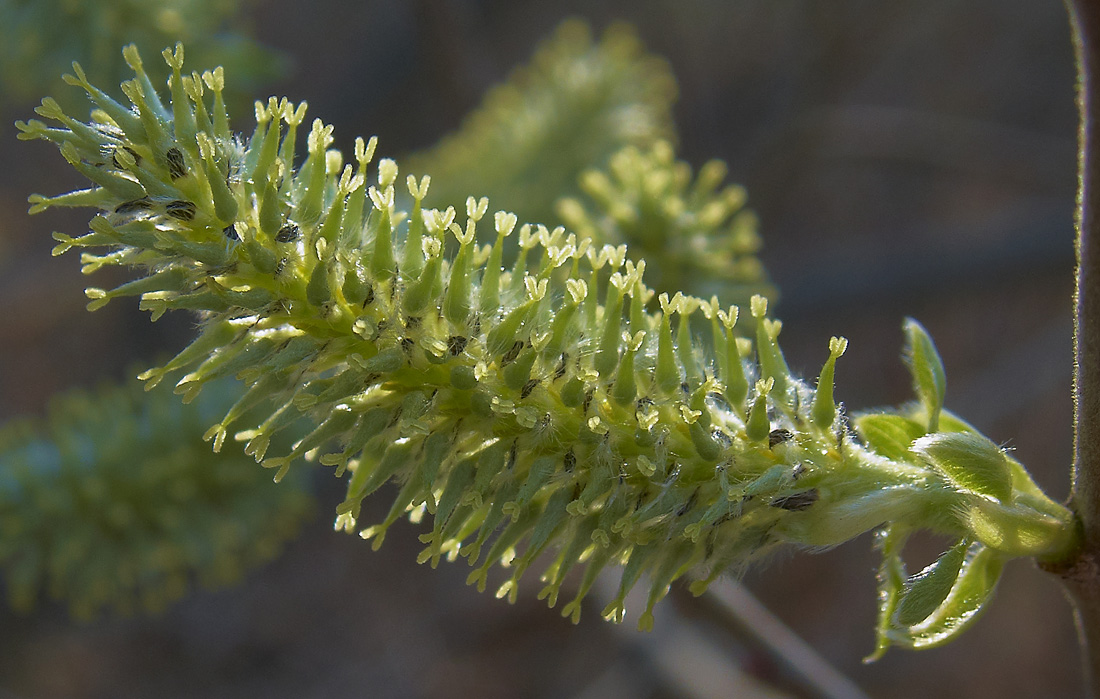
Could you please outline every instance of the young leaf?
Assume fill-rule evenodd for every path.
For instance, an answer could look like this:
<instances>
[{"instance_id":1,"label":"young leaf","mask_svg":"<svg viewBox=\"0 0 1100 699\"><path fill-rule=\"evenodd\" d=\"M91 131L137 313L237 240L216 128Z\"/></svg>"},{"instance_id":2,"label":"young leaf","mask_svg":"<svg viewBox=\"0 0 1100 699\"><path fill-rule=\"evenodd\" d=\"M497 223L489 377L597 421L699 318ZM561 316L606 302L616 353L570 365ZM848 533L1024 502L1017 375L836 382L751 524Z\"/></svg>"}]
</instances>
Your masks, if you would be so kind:
<instances>
[{"instance_id":1,"label":"young leaf","mask_svg":"<svg viewBox=\"0 0 1100 699\"><path fill-rule=\"evenodd\" d=\"M876 452L888 458L905 461L912 458L910 448L914 441L925 434L923 426L916 422L900 415L885 413L872 413L858 416L853 421L860 438Z\"/></svg>"},{"instance_id":2,"label":"young leaf","mask_svg":"<svg viewBox=\"0 0 1100 699\"><path fill-rule=\"evenodd\" d=\"M876 545L882 555L882 562L877 573L878 591L878 611L876 629L876 645L874 651L863 659L864 663L874 662L882 657L891 645L890 632L893 627L892 622L899 601L903 593L906 576L906 569L901 557L901 552L909 535L909 530L905 526L891 525L881 529L875 533Z\"/></svg>"},{"instance_id":3,"label":"young leaf","mask_svg":"<svg viewBox=\"0 0 1100 699\"><path fill-rule=\"evenodd\" d=\"M895 626L887 634L891 642L899 646L916 649L933 648L947 643L976 621L993 594L1005 561L1003 555L979 544L973 544L968 551L953 585L942 603L920 623L910 626Z\"/></svg>"},{"instance_id":4,"label":"young leaf","mask_svg":"<svg viewBox=\"0 0 1100 699\"><path fill-rule=\"evenodd\" d=\"M898 604L893 617L893 623L898 626L905 627L913 626L924 621L938 608L947 597L958 577L971 542L963 540L947 551L936 561L928 566L919 573L906 581L905 590Z\"/></svg>"},{"instance_id":5,"label":"young leaf","mask_svg":"<svg viewBox=\"0 0 1100 699\"><path fill-rule=\"evenodd\" d=\"M935 346L927 332L916 320L909 318L904 321L903 329L906 336L905 358L911 373L915 392L926 410L928 417L927 432L935 432L938 428L939 414L943 406L946 388L946 380L944 368Z\"/></svg>"},{"instance_id":6,"label":"young leaf","mask_svg":"<svg viewBox=\"0 0 1100 699\"><path fill-rule=\"evenodd\" d=\"M916 440L910 449L942 472L963 491L972 492L990 497L1007 504L1011 502L1012 478L1008 462L1003 452L992 442L978 433L962 432L928 434Z\"/></svg>"}]
</instances>

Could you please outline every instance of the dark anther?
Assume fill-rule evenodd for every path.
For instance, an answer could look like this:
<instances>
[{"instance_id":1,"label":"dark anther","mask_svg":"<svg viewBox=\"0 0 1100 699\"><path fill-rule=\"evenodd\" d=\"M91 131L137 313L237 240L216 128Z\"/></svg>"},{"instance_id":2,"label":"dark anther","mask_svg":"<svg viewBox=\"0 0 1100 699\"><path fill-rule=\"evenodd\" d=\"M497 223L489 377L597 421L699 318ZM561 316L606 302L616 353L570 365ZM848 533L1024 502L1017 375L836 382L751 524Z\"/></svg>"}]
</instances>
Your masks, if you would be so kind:
<instances>
[{"instance_id":1,"label":"dark anther","mask_svg":"<svg viewBox=\"0 0 1100 699\"><path fill-rule=\"evenodd\" d=\"M539 379L529 379L522 388L520 398L527 398L537 385L540 383Z\"/></svg>"},{"instance_id":2,"label":"dark anther","mask_svg":"<svg viewBox=\"0 0 1100 699\"><path fill-rule=\"evenodd\" d=\"M785 496L779 497L772 500L769 504L773 507L779 508L790 511L804 511L814 504L819 498L819 491L815 488Z\"/></svg>"},{"instance_id":3,"label":"dark anther","mask_svg":"<svg viewBox=\"0 0 1100 699\"><path fill-rule=\"evenodd\" d=\"M278 262L275 271L275 275L280 275L283 271L288 261L288 257L282 257Z\"/></svg>"},{"instance_id":4,"label":"dark anther","mask_svg":"<svg viewBox=\"0 0 1100 699\"><path fill-rule=\"evenodd\" d=\"M500 366L503 367L509 364L517 358L524 346L524 342L521 340L517 340L507 352L502 356Z\"/></svg>"},{"instance_id":5,"label":"dark anther","mask_svg":"<svg viewBox=\"0 0 1100 699\"><path fill-rule=\"evenodd\" d=\"M419 328L421 324L421 318L418 316L410 316L406 318L405 326L407 330L413 330Z\"/></svg>"},{"instance_id":6,"label":"dark anther","mask_svg":"<svg viewBox=\"0 0 1100 699\"><path fill-rule=\"evenodd\" d=\"M120 203L113 211L118 214L122 214L145 210L149 209L151 205L151 200L148 197L144 197Z\"/></svg>"},{"instance_id":7,"label":"dark anther","mask_svg":"<svg viewBox=\"0 0 1100 699\"><path fill-rule=\"evenodd\" d=\"M170 176L174 180L186 175L187 171L183 154L178 148L172 147L166 152L165 157L167 161Z\"/></svg>"},{"instance_id":8,"label":"dark anther","mask_svg":"<svg viewBox=\"0 0 1100 699\"><path fill-rule=\"evenodd\" d=\"M716 406L727 412L731 411L732 407L722 394L715 392L711 392L706 397Z\"/></svg>"},{"instance_id":9,"label":"dark anther","mask_svg":"<svg viewBox=\"0 0 1100 699\"><path fill-rule=\"evenodd\" d=\"M281 227L275 236L275 240L280 243L288 243L297 240L300 236L300 230L298 226L292 223L287 223Z\"/></svg>"},{"instance_id":10,"label":"dark anther","mask_svg":"<svg viewBox=\"0 0 1100 699\"><path fill-rule=\"evenodd\" d=\"M717 519L712 525L716 527L729 521L735 518L736 515L728 512Z\"/></svg>"},{"instance_id":11,"label":"dark anther","mask_svg":"<svg viewBox=\"0 0 1100 699\"><path fill-rule=\"evenodd\" d=\"M691 495L684 505L679 508L677 512L677 517L682 516L690 510L697 500L699 489L697 488Z\"/></svg>"},{"instance_id":12,"label":"dark anther","mask_svg":"<svg viewBox=\"0 0 1100 699\"><path fill-rule=\"evenodd\" d=\"M373 303L375 297L375 293L373 285L368 284L367 289L366 297L363 304L364 307Z\"/></svg>"},{"instance_id":13,"label":"dark anther","mask_svg":"<svg viewBox=\"0 0 1100 699\"><path fill-rule=\"evenodd\" d=\"M790 440L793 438L793 434L788 430L784 428L779 428L771 431L768 436L769 448L772 448L779 444Z\"/></svg>"},{"instance_id":14,"label":"dark anther","mask_svg":"<svg viewBox=\"0 0 1100 699\"><path fill-rule=\"evenodd\" d=\"M690 392L690 388L689 384L685 381L686 382L682 382L680 387L682 392L685 394L689 394Z\"/></svg>"},{"instance_id":15,"label":"dark anther","mask_svg":"<svg viewBox=\"0 0 1100 699\"><path fill-rule=\"evenodd\" d=\"M469 341L466 337L460 335L451 335L447 341L448 352L453 356L457 356L463 353Z\"/></svg>"},{"instance_id":16,"label":"dark anther","mask_svg":"<svg viewBox=\"0 0 1100 699\"><path fill-rule=\"evenodd\" d=\"M565 374L567 369L568 353L562 352L559 365L555 371L554 378L555 381L561 378Z\"/></svg>"},{"instance_id":17,"label":"dark anther","mask_svg":"<svg viewBox=\"0 0 1100 699\"><path fill-rule=\"evenodd\" d=\"M166 214L181 221L189 221L193 219L196 212L196 208L195 204L189 201L179 200L174 200L166 203Z\"/></svg>"},{"instance_id":18,"label":"dark anther","mask_svg":"<svg viewBox=\"0 0 1100 699\"><path fill-rule=\"evenodd\" d=\"M850 431L850 423L847 414L843 412L843 407L841 404L839 411L839 420L837 420L836 435L836 441L837 451L843 454L844 450L844 438Z\"/></svg>"},{"instance_id":19,"label":"dark anther","mask_svg":"<svg viewBox=\"0 0 1100 699\"><path fill-rule=\"evenodd\" d=\"M234 225L230 224L223 229L223 235L227 238L231 240L240 240L239 234L238 234Z\"/></svg>"},{"instance_id":20,"label":"dark anther","mask_svg":"<svg viewBox=\"0 0 1100 699\"><path fill-rule=\"evenodd\" d=\"M414 341L410 338L404 336L401 340L401 345L403 350L407 355L411 354L414 345Z\"/></svg>"},{"instance_id":21,"label":"dark anther","mask_svg":"<svg viewBox=\"0 0 1100 699\"><path fill-rule=\"evenodd\" d=\"M575 454L571 448L564 456L564 467L567 472L571 472L574 468L576 464L576 458Z\"/></svg>"},{"instance_id":22,"label":"dark anther","mask_svg":"<svg viewBox=\"0 0 1100 699\"><path fill-rule=\"evenodd\" d=\"M590 406L593 396L593 389L588 389L584 397L582 405L584 415L587 415L588 410Z\"/></svg>"}]
</instances>

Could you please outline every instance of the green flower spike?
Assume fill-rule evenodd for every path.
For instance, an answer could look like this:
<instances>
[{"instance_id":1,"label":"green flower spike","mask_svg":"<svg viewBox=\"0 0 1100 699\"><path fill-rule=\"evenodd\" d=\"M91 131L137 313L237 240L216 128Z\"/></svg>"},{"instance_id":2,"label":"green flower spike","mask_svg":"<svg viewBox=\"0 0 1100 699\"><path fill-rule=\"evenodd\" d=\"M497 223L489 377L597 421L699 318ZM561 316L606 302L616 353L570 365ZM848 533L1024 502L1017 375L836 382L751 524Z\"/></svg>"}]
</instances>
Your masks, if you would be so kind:
<instances>
[{"instance_id":1,"label":"green flower spike","mask_svg":"<svg viewBox=\"0 0 1100 699\"><path fill-rule=\"evenodd\" d=\"M430 150L411 158L412 171L431 173L436 207L452 206L461 212L472 182L479 183L480 192L496 202L507 203L524 221L554 221L554 200L566 193L579 193L576 186L577 176L587 168L604 167L613 153L625 146L647 148L656 141L673 137L671 108L678 88L665 60L646 54L634 30L622 24L610 26L598 41L594 41L589 27L580 20L565 21L550 38L541 44L528 64L512 72L507 81L489 91L478 108L466 118L461 128Z\"/></svg>"},{"instance_id":2,"label":"green flower spike","mask_svg":"<svg viewBox=\"0 0 1100 699\"><path fill-rule=\"evenodd\" d=\"M208 435L218 445L231 433L281 478L304 456L350 476L334 525L380 544L389 526L404 514L427 524L422 562L464 556L474 568L468 582L485 588L494 566L512 566L497 594L514 599L530 566L547 559L540 596L553 606L570 571L583 564L579 585L562 614L578 620L582 601L601 570L623 565L619 591L603 616L621 621L629 589L645 580L650 592L640 626L652 625L651 609L678 577L689 576L695 593L783 544L826 548L885 525L879 643L920 647L949 639L984 604L1007 557L1057 555L1073 540L1070 514L1040 493L1020 466L942 408L942 368L931 341L913 322L906 327L919 406L857 418L858 440L833 400L833 369L846 344L834 338L816 390L790 373L778 343L780 322L769 317L762 295L749 300L753 340L734 333L740 310L677 292L653 303L643 260L629 261L627 247L606 245L490 211L484 199L466 199L465 214L430 208L426 180L410 181L412 213L395 201L396 162L379 160L376 185L364 188L375 143L356 142L357 173L329 148L331 129L314 121L306 162L296 170L278 124L291 110L274 101L257 105L258 127L250 140L228 140L200 116L200 92L172 94L171 113L101 109L95 126L46 129L20 124L27 136L50 140L95 177L91 193L64 199L33 198L34 210L91 201L99 211L87 236L64 239L64 246L107 250L87 264L132 266L140 279L103 295L140 295L146 307L201 311L200 338L147 379L177 378L177 390L190 397L221 376L240 376L249 390ZM908 580L899 559L905 533L923 527L958 541L936 570ZM361 502L391 480L400 486L385 519L372 527L360 524ZM316 429L288 451L270 446L278 434L304 417ZM224 175L238 209L217 203L202 157ZM183 154L187 175L175 178L162 163L174 149ZM694 335L689 320L696 310L711 323L708 335ZM266 407L259 419L241 417L245 405ZM495 243L479 249L474 241L495 230Z\"/></svg>"},{"instance_id":3,"label":"green flower spike","mask_svg":"<svg viewBox=\"0 0 1100 699\"><path fill-rule=\"evenodd\" d=\"M733 184L719 190L727 168L719 161L709 161L693 180L689 164L675 160L672 144L659 139L646 151L630 145L612 155L606 171L591 168L580 175L580 186L588 199L566 197L557 201L556 210L562 222L580 236L612 244L629 243L632 253L650 262L650 280L657 291L673 294L677 291L703 296L716 294L726 303L746 304L753 294L776 295L756 254L761 245L754 214L745 208L746 192Z\"/></svg>"},{"instance_id":4,"label":"green flower spike","mask_svg":"<svg viewBox=\"0 0 1100 699\"><path fill-rule=\"evenodd\" d=\"M213 455L199 440L204 427L231 406L237 394L234 381L209 383L199 398L187 406L163 388L144 394L138 385L104 388L93 393L73 392L54 400L47 420L12 422L0 429L0 563L12 607L28 611L43 594L66 603L74 617L87 620L108 608L118 613L155 612L184 595L195 579L206 587L234 583L248 570L275 557L314 506L301 477L281 487L268 482L238 447Z\"/></svg>"},{"instance_id":5,"label":"green flower spike","mask_svg":"<svg viewBox=\"0 0 1100 699\"><path fill-rule=\"evenodd\" d=\"M130 40L145 50L155 50L179 39L187 43L189 55L205 63L223 63L237 79L236 98L285 73L290 64L285 56L256 42L248 36L249 4L235 0L160 0L154 3L136 3L125 0L86 0L78 3L59 0L7 0L0 4L0 91L7 106L22 104L40 94L43 87L59 85L58 76L76 57L94 74L115 82L124 79L128 67L137 75L140 89L148 96L155 91L135 48L123 54L125 62L117 59L118 45ZM149 68L153 78L163 78L165 71L154 65ZM76 99L65 105L80 104Z\"/></svg>"}]
</instances>

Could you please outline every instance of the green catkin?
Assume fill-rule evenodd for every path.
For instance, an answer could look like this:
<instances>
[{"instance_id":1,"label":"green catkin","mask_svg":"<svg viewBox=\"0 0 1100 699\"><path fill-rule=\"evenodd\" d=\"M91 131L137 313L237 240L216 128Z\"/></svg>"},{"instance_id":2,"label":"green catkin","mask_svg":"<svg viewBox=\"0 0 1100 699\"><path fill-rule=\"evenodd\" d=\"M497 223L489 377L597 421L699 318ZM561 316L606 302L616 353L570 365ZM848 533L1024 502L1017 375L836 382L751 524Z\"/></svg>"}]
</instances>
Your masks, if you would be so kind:
<instances>
[{"instance_id":1,"label":"green catkin","mask_svg":"<svg viewBox=\"0 0 1100 699\"><path fill-rule=\"evenodd\" d=\"M701 169L693 184L690 165L674 159L674 150L668 140L658 139L645 148L627 147L612 155L606 171L590 169L580 175L579 184L586 197L563 197L555 203L559 218L578 235L612 243L628 242L634 255L641 255L651 266L648 281L658 292L672 294L677 291L702 295L720 294L724 303L746 304L752 294L775 295L756 254L761 244L753 214L744 208L746 197L744 190L734 185L715 191L727 172L725 166L713 160Z\"/></svg>"},{"instance_id":2,"label":"green catkin","mask_svg":"<svg viewBox=\"0 0 1100 699\"><path fill-rule=\"evenodd\" d=\"M45 596L65 602L73 616L85 621L109 610L116 613L159 612L186 593L195 581L209 587L235 583L249 569L273 558L315 507L303 478L292 478L278 487L236 447L216 455L204 448L198 436L209 420L231 406L238 392L233 381L211 382L198 400L185 406L164 387L145 394L139 385L105 386L94 392L73 391L55 398L47 418L12 422L0 427L0 471L5 485L0 489L0 563L10 604L18 611L28 611Z\"/></svg>"},{"instance_id":3,"label":"green catkin","mask_svg":"<svg viewBox=\"0 0 1100 699\"><path fill-rule=\"evenodd\" d=\"M376 141L355 141L356 174L330 146L332 128L314 121L306 163L295 170L289 140L305 112L273 99L256 107L258 125L241 159L245 181L223 177L228 142L216 91L213 111L194 105L206 99L192 78L185 94L180 50L165 54L173 72L170 108L156 101L140 78L129 91L142 105L132 113L76 77L120 133L81 128L58 114L61 129L20 123L21 137L49 140L96 184L91 193L32 198L32 210L89 203L101 211L87 236L58 238L62 248L107 249L85 257L87 272L102 266L135 266L140 282L90 294L96 300L137 293L155 316L177 307L202 313L200 338L163 366L142 374L152 384L170 376L189 400L219 376L240 376L247 384L244 397L205 435L219 448L230 434L282 478L299 458L351 472L335 525L380 543L388 527L408 511L433 518L421 561L464 555L475 568L469 581L485 588L491 568L519 562L499 592L513 599L522 573L551 550L542 595L555 604L562 581L579 562L588 561L577 594L561 611L576 620L584 597L605 566L626 562L619 594L604 614L621 620L625 593L649 570L653 581L641 626L652 624L652 606L679 576L695 577L697 589L785 543L818 548L835 545L883 523L933 531L976 542L958 585L993 584L1004 560L1015 555L1056 555L1072 543L1072 515L1040 494L1023 471L988 440L950 436L972 430L942 409L943 371L930 339L915 323L907 325L912 370L923 403L888 414L917 430L917 448L893 443L905 430L871 430L863 440L834 432L833 371L844 342L833 341L815 393L788 371L764 297L750 299L756 341L735 334L738 310L680 293L659 295L660 314L647 307L646 262L629 260L628 249L542 226L520 225L518 251L503 249L519 223L514 213L494 213L495 242L488 250L475 247L477 226L489 210L487 201L468 199L464 223L454 211L422 208L428 180L406 182L413 199L412 221L395 200L396 162L380 159L376 186L365 187ZM137 161L103 162L103 148L140 151L159 138L180 151L194 174L174 178L154 167L141 177L158 179L153 193L130 170ZM361 502L391 481L402 485L382 523L360 528ZM928 646L952 635L947 630L932 638L918 628L884 619L892 643ZM711 166L688 195L698 204L714 194L719 172ZM162 193L195 209L133 214ZM699 308L710 321L710 340L693 337L690 316ZM297 423L311 426L296 446L284 447L276 438ZM975 609L963 606L933 614L939 629ZM615 176L625 182L639 161L632 156L614 159ZM883 582L882 600L903 598L892 577ZM703 218L736 209L734 191L716 213L702 205ZM660 167L674 167L671 151L656 153ZM226 245L226 218L242 245ZM457 252L444 245L448 230L459 239ZM988 588L965 597L984 604ZM408 220L402 247L393 240ZM1030 540L1026 554L1014 542Z\"/></svg>"},{"instance_id":4,"label":"green catkin","mask_svg":"<svg viewBox=\"0 0 1100 699\"><path fill-rule=\"evenodd\" d=\"M493 89L480 108L465 121L461 129L427 152L413 157L413 171L430 172L438 184L433 196L436 206L460 208L473 189L499 204L508 203L523 221L550 221L556 219L554 201L566 193L577 193L577 172L604 165L612 154L629 144L645 148L660 138L673 138L671 106L677 90L666 61L646 53L632 28L615 23L597 38L582 21L566 21L540 46L528 66L514 72L507 82Z\"/></svg>"}]
</instances>

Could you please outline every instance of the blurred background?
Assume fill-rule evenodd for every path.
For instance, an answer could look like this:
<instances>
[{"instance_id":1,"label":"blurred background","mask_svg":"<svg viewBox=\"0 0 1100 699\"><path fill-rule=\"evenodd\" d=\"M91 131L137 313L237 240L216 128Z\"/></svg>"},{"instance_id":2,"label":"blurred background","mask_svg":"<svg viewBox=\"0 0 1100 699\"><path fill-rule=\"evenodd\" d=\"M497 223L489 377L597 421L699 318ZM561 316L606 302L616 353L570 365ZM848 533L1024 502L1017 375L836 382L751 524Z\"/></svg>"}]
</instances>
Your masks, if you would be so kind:
<instances>
[{"instance_id":1,"label":"blurred background","mask_svg":"<svg viewBox=\"0 0 1100 699\"><path fill-rule=\"evenodd\" d=\"M240 6L236 27L268 49L281 79L257 73L257 97L276 94L310 102L310 114L336 125L337 146L347 149L356 135L379 135L381 155L398 158L434 144L567 17L587 18L597 32L618 19L634 25L649 51L667 58L681 90L675 110L680 156L697 167L712 157L728 162L731 179L746 186L765 242L762 257L782 295L774 313L784 320L783 346L792 369L813 377L825 358L830 334L849 337L849 350L837 368L837 395L851 411L904 402L912 395L900 355L902 317L918 317L937 341L950 378L946 405L1013 452L1056 500L1067 495L1071 445L1071 316L1075 142L1074 75L1068 25L1062 4L1016 0L395 0L344 1L253 0ZM329 515L343 489L327 472L318 474L319 514L282 558L251 574L240 588L196 593L159 616L77 624L57 605L21 617L0 609L0 697L628 697L751 696L706 674L735 668L794 696L805 695L765 653L733 636L713 615L676 599L660 605L652 637L601 622L594 603L576 628L525 591L514 607L465 586L465 565L417 566L416 527L395 525L379 553L350 536L332 534ZM1056 583L1024 561L1010 565L988 614L958 641L942 649L918 653L893 650L872 666L859 663L873 647L876 553L866 535L831 552L782 555L749 572L743 582L778 617L870 696L1069 697L1082 694L1072 620ZM152 326L134 303L116 302L89 316L77 256L51 257L50 230L81 233L87 215L27 217L26 196L84 186L49 145L17 142L12 126L0 130L0 398L0 420L42 411L57 391L127 376L132 366L184 345L194 329L191 318L166 318ZM0 99L3 122L29 118L37 99L8 86ZM660 629L687 629L701 645L693 663L668 660L688 647ZM942 551L943 541L912 545L912 570ZM252 129L247 110L236 128ZM111 271L90 283L107 287Z\"/></svg>"}]
</instances>

